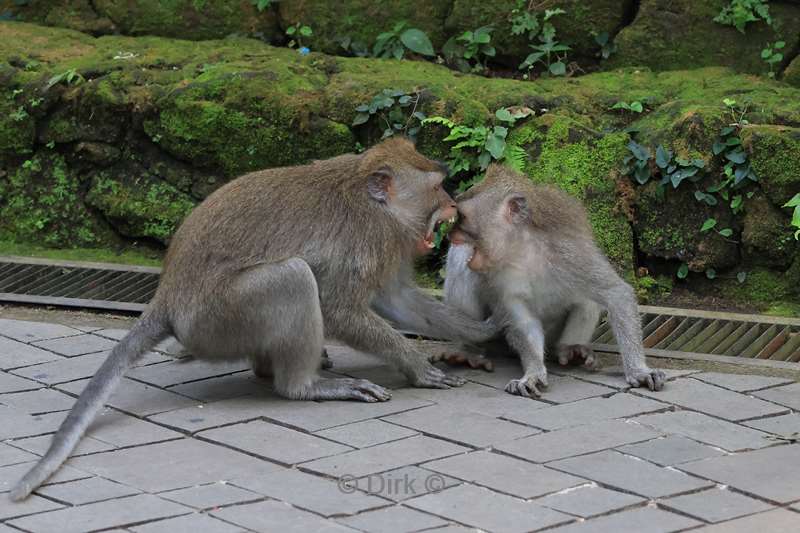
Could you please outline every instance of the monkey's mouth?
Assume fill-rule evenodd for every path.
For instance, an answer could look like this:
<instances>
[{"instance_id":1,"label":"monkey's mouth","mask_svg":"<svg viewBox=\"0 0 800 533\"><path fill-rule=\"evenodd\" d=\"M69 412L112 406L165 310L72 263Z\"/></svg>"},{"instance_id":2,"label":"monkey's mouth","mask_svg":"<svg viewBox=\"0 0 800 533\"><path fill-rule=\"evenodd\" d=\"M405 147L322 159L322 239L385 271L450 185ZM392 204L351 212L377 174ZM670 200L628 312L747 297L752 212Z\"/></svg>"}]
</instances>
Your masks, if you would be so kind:
<instances>
[{"instance_id":1,"label":"monkey's mouth","mask_svg":"<svg viewBox=\"0 0 800 533\"><path fill-rule=\"evenodd\" d=\"M435 213L431 219L431 221L424 237L422 243L425 248L429 250L436 247L435 238L436 235L442 228L446 234L450 229L456 223L457 215L450 216L449 218L438 218Z\"/></svg>"}]
</instances>

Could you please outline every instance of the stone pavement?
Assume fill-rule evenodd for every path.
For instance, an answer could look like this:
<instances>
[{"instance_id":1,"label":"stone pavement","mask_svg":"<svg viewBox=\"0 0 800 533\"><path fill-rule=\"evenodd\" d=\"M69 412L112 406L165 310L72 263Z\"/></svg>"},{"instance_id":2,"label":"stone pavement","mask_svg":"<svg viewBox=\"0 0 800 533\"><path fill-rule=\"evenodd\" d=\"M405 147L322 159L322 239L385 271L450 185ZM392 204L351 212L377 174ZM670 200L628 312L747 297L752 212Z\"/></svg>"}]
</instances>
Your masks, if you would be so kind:
<instances>
[{"instance_id":1,"label":"stone pavement","mask_svg":"<svg viewBox=\"0 0 800 533\"><path fill-rule=\"evenodd\" d=\"M168 342L150 354L129 374L65 467L24 503L12 503L0 494L0 531L71 532L106 530L152 533L263 531L465 532L477 529L495 532L659 532L688 530L731 532L769 531L773 533L800 531L800 413L800 384L781 378L669 369L670 380L662 393L628 389L614 369L595 373L552 370L549 390L542 402L510 396L501 390L508 380L520 375L518 361L498 359L495 373L458 369L470 382L457 390L405 389L402 377L373 358L339 346L329 346L335 373L366 378L395 389L392 401L381 404L292 402L274 396L269 383L255 378L243 364L210 365L180 357L179 346ZM0 319L0 493L7 490L43 451L77 395L124 330Z\"/></svg>"}]
</instances>

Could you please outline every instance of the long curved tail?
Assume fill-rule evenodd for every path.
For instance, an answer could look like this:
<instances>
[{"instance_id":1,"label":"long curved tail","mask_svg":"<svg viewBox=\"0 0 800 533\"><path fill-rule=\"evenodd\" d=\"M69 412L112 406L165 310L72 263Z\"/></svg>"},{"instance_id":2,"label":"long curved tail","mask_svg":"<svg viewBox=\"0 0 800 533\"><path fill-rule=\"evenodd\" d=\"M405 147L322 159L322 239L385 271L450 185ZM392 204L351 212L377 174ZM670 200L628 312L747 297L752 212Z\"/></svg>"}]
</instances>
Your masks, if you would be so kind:
<instances>
[{"instance_id":1,"label":"long curved tail","mask_svg":"<svg viewBox=\"0 0 800 533\"><path fill-rule=\"evenodd\" d=\"M152 307L134 326L131 330L117 345L89 382L72 409L54 436L48 451L39 461L14 487L10 492L10 500L17 501L24 499L54 473L69 456L92 421L104 405L124 374L143 354L169 335L169 327L162 313L154 313Z\"/></svg>"}]
</instances>

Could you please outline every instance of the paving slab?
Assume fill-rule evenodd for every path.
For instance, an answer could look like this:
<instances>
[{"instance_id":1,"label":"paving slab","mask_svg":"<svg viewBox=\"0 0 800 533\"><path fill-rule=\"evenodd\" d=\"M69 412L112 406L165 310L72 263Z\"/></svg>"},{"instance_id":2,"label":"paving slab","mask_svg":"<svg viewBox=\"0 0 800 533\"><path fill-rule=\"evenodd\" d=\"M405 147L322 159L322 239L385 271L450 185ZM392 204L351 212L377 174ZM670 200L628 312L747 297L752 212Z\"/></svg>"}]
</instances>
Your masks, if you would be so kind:
<instances>
[{"instance_id":1,"label":"paving slab","mask_svg":"<svg viewBox=\"0 0 800 533\"><path fill-rule=\"evenodd\" d=\"M41 387L41 385L35 381L16 376L6 372L0 371L0 394L13 392L17 392L30 390L34 390Z\"/></svg>"},{"instance_id":2,"label":"paving slab","mask_svg":"<svg viewBox=\"0 0 800 533\"><path fill-rule=\"evenodd\" d=\"M60 425L67 413L66 411L59 412L40 415L30 415L20 410L9 407L4 405L0 405L0 436L0 440L12 439L45 434L55 431Z\"/></svg>"},{"instance_id":3,"label":"paving slab","mask_svg":"<svg viewBox=\"0 0 800 533\"><path fill-rule=\"evenodd\" d=\"M782 413L787 411L784 407L743 394L735 392L691 378L683 378L670 383L660 391L650 391L642 388L637 393L727 420L735 422L753 418Z\"/></svg>"},{"instance_id":4,"label":"paving slab","mask_svg":"<svg viewBox=\"0 0 800 533\"><path fill-rule=\"evenodd\" d=\"M775 386L786 384L793 383L792 379L764 376L749 374L733 374L709 372L702 372L692 376L693 378L737 392L748 392Z\"/></svg>"},{"instance_id":5,"label":"paving slab","mask_svg":"<svg viewBox=\"0 0 800 533\"><path fill-rule=\"evenodd\" d=\"M764 399L790 408L796 411L800 411L800 383L794 383L794 384L772 388L766 390L753 392L753 395Z\"/></svg>"},{"instance_id":6,"label":"paving slab","mask_svg":"<svg viewBox=\"0 0 800 533\"><path fill-rule=\"evenodd\" d=\"M36 492L47 497L74 505L81 505L138 494L140 491L134 488L97 477L93 477L84 479L42 487Z\"/></svg>"},{"instance_id":7,"label":"paving slab","mask_svg":"<svg viewBox=\"0 0 800 533\"><path fill-rule=\"evenodd\" d=\"M662 500L660 504L669 508L702 520L713 523L720 522L743 516L765 511L775 507L766 503L729 490L717 489L708 490Z\"/></svg>"},{"instance_id":8,"label":"paving slab","mask_svg":"<svg viewBox=\"0 0 800 533\"><path fill-rule=\"evenodd\" d=\"M92 353L112 350L117 343L116 341L91 334L82 334L69 337L34 342L32 345L58 354L67 357L72 357Z\"/></svg>"},{"instance_id":9,"label":"paving slab","mask_svg":"<svg viewBox=\"0 0 800 533\"><path fill-rule=\"evenodd\" d=\"M29 452L4 443L0 443L0 466L6 466L21 463L34 461L38 459L38 456Z\"/></svg>"},{"instance_id":10,"label":"paving slab","mask_svg":"<svg viewBox=\"0 0 800 533\"><path fill-rule=\"evenodd\" d=\"M497 449L520 458L539 463L543 463L567 457L590 453L631 443L645 441L657 437L662 434L641 425L619 420L611 420L588 425L554 431L537 435L498 445Z\"/></svg>"},{"instance_id":11,"label":"paving slab","mask_svg":"<svg viewBox=\"0 0 800 533\"><path fill-rule=\"evenodd\" d=\"M353 448L298 431L263 421L258 420L206 431L198 433L198 437L223 444L248 453L285 464L294 464L339 454L352 450Z\"/></svg>"},{"instance_id":12,"label":"paving slab","mask_svg":"<svg viewBox=\"0 0 800 533\"><path fill-rule=\"evenodd\" d=\"M130 531L137 533L195 533L202 532L225 533L246 533L243 528L224 522L208 515L196 513L147 523L142 525L131 527Z\"/></svg>"},{"instance_id":13,"label":"paving slab","mask_svg":"<svg viewBox=\"0 0 800 533\"><path fill-rule=\"evenodd\" d=\"M302 465L302 468L340 478L344 476L360 477L396 469L404 466L421 463L448 456L466 452L467 448L438 439L420 435L401 440L349 452L332 457L316 460Z\"/></svg>"},{"instance_id":14,"label":"paving slab","mask_svg":"<svg viewBox=\"0 0 800 533\"><path fill-rule=\"evenodd\" d=\"M315 432L316 435L357 448L363 448L412 436L418 434L417 431L385 422L381 420L371 419Z\"/></svg>"},{"instance_id":15,"label":"paving slab","mask_svg":"<svg viewBox=\"0 0 800 533\"><path fill-rule=\"evenodd\" d=\"M789 437L800 435L800 413L789 414L746 422L745 425L763 431L788 438Z\"/></svg>"},{"instance_id":16,"label":"paving slab","mask_svg":"<svg viewBox=\"0 0 800 533\"><path fill-rule=\"evenodd\" d=\"M699 521L654 507L647 506L595 518L591 520L553 529L552 533L640 533L644 532L651 533L669 533L682 530L702 524Z\"/></svg>"},{"instance_id":17,"label":"paving slab","mask_svg":"<svg viewBox=\"0 0 800 533\"><path fill-rule=\"evenodd\" d=\"M551 372L558 375L569 376L594 383L621 390L627 390L631 389L625 378L623 369L619 366L608 366L595 371L585 370L579 367L571 367L567 368L561 367L552 369ZM665 368L661 370L665 373L667 381L694 374L700 371L693 369L667 369Z\"/></svg>"},{"instance_id":18,"label":"paving slab","mask_svg":"<svg viewBox=\"0 0 800 533\"><path fill-rule=\"evenodd\" d=\"M388 422L413 429L420 432L469 446L484 447L514 440L523 437L540 433L538 429L513 423L477 413L461 410L454 407L445 408L435 405L383 418Z\"/></svg>"},{"instance_id":19,"label":"paving slab","mask_svg":"<svg viewBox=\"0 0 800 533\"><path fill-rule=\"evenodd\" d=\"M55 390L42 388L37 390L4 394L0 395L0 403L31 415L60 411L70 410L75 401L75 398Z\"/></svg>"},{"instance_id":20,"label":"paving slab","mask_svg":"<svg viewBox=\"0 0 800 533\"><path fill-rule=\"evenodd\" d=\"M256 395L272 389L272 380L256 378L250 370L229 375L190 382L169 387L170 391L204 402L214 402L247 395Z\"/></svg>"},{"instance_id":21,"label":"paving slab","mask_svg":"<svg viewBox=\"0 0 800 533\"><path fill-rule=\"evenodd\" d=\"M0 369L5 370L33 365L37 364L61 359L61 356L55 354L49 351L14 340L4 337L0 337Z\"/></svg>"},{"instance_id":22,"label":"paving slab","mask_svg":"<svg viewBox=\"0 0 800 533\"><path fill-rule=\"evenodd\" d=\"M81 330L63 325L51 323L5 319L0 319L0 335L14 339L21 342L30 343L47 339L77 335L82 334Z\"/></svg>"},{"instance_id":23,"label":"paving slab","mask_svg":"<svg viewBox=\"0 0 800 533\"><path fill-rule=\"evenodd\" d=\"M666 413L640 416L634 419L638 423L656 429L665 433L682 435L698 441L730 451L737 451L762 448L775 443L768 438L769 434L747 427L711 417L704 414L688 411L679 411Z\"/></svg>"},{"instance_id":24,"label":"paving slab","mask_svg":"<svg viewBox=\"0 0 800 533\"><path fill-rule=\"evenodd\" d=\"M638 457L663 466L671 466L700 459L725 455L724 451L695 441L679 435L672 435L655 439L641 443L623 446L616 448L621 452Z\"/></svg>"},{"instance_id":25,"label":"paving slab","mask_svg":"<svg viewBox=\"0 0 800 533\"><path fill-rule=\"evenodd\" d=\"M529 499L588 483L586 479L556 471L540 465L536 465L514 458L486 451L471 452L423 464L424 468L432 470L520 498Z\"/></svg>"},{"instance_id":26,"label":"paving slab","mask_svg":"<svg viewBox=\"0 0 800 533\"><path fill-rule=\"evenodd\" d=\"M657 466L645 461L621 454L615 451L608 450L593 454L570 458L551 463L553 468L592 480L605 485L650 498L668 497L714 485L709 481L698 479L675 470Z\"/></svg>"},{"instance_id":27,"label":"paving slab","mask_svg":"<svg viewBox=\"0 0 800 533\"><path fill-rule=\"evenodd\" d=\"M197 401L168 391L131 380L124 377L112 393L111 397L107 404L120 410L140 416L146 416L197 405ZM55 388L77 395L81 393L89 380L80 380L59 385Z\"/></svg>"},{"instance_id":28,"label":"paving slab","mask_svg":"<svg viewBox=\"0 0 800 533\"><path fill-rule=\"evenodd\" d=\"M726 484L746 493L755 495L768 500L780 503L789 503L800 499L800 486L797 482L800 477L800 444L792 444L745 452L723 457L707 459L681 465L680 469L704 478Z\"/></svg>"},{"instance_id":29,"label":"paving slab","mask_svg":"<svg viewBox=\"0 0 800 533\"><path fill-rule=\"evenodd\" d=\"M525 532L549 527L574 520L571 516L532 503L476 486L465 484L436 493L426 495L407 501L405 505L491 532L507 533Z\"/></svg>"},{"instance_id":30,"label":"paving slab","mask_svg":"<svg viewBox=\"0 0 800 533\"><path fill-rule=\"evenodd\" d=\"M157 492L230 479L247 475L266 475L282 468L274 464L219 446L190 439L184 439L170 442L140 446L70 459L69 464L79 469L149 492Z\"/></svg>"},{"instance_id":31,"label":"paving slab","mask_svg":"<svg viewBox=\"0 0 800 533\"><path fill-rule=\"evenodd\" d=\"M259 502L228 507L212 512L211 515L246 528L256 531L290 533L306 533L310 532L333 533L353 532L358 531L328 519L325 519L311 513L294 508L285 503L273 501Z\"/></svg>"},{"instance_id":32,"label":"paving slab","mask_svg":"<svg viewBox=\"0 0 800 533\"><path fill-rule=\"evenodd\" d=\"M0 497L0 520L5 520L62 508L64 505L39 496L35 494L33 494L21 502L12 502L6 497Z\"/></svg>"},{"instance_id":33,"label":"paving slab","mask_svg":"<svg viewBox=\"0 0 800 533\"><path fill-rule=\"evenodd\" d=\"M670 408L670 405L625 393L619 393L607 398L603 397L591 398L530 411L509 413L505 417L512 420L547 430L554 430L574 426L590 424L605 420L629 417Z\"/></svg>"},{"instance_id":34,"label":"paving slab","mask_svg":"<svg viewBox=\"0 0 800 533\"><path fill-rule=\"evenodd\" d=\"M389 504L387 500L355 490L350 489L344 485L328 479L291 469L285 469L265 476L238 478L230 482L235 485L274 499L290 503L296 507L328 517L335 515L352 515L366 510L385 506Z\"/></svg>"},{"instance_id":35,"label":"paving slab","mask_svg":"<svg viewBox=\"0 0 800 533\"><path fill-rule=\"evenodd\" d=\"M616 389L597 384L591 383L568 376L553 375L548 376L549 387L541 397L542 401L556 404L572 402L587 398L613 394ZM496 371L492 373L474 374L468 379L502 390L510 379L519 379L523 373L520 367L511 372L500 373Z\"/></svg>"},{"instance_id":36,"label":"paving slab","mask_svg":"<svg viewBox=\"0 0 800 533\"><path fill-rule=\"evenodd\" d=\"M20 463L8 466L0 467L0 493L6 492L10 491L13 485L18 481L34 466L35 462L29 462L27 463ZM43 485L47 485L61 483L91 477L91 473L85 472L72 467L68 465L62 465ZM0 498L4 497L0 494Z\"/></svg>"},{"instance_id":37,"label":"paving slab","mask_svg":"<svg viewBox=\"0 0 800 533\"><path fill-rule=\"evenodd\" d=\"M136 368L127 373L127 376L136 380L160 387L166 387L213 377L227 375L250 370L250 366L246 361L238 360L230 362L226 361L212 362L190 358L185 358L178 360L170 360L159 364Z\"/></svg>"},{"instance_id":38,"label":"paving slab","mask_svg":"<svg viewBox=\"0 0 800 533\"><path fill-rule=\"evenodd\" d=\"M44 455L49 447L53 436L48 434L34 437L30 437L13 441L14 445L40 456ZM79 442L69 457L75 457L105 451L110 451L117 447L90 437L84 437Z\"/></svg>"},{"instance_id":39,"label":"paving slab","mask_svg":"<svg viewBox=\"0 0 800 533\"><path fill-rule=\"evenodd\" d=\"M756 531L765 531L771 533L795 533L800 530L800 513L796 513L783 509L774 510L708 526L695 530L705 533L752 533Z\"/></svg>"},{"instance_id":40,"label":"paving slab","mask_svg":"<svg viewBox=\"0 0 800 533\"><path fill-rule=\"evenodd\" d=\"M106 407L94 420L87 430L87 436L112 445L116 447L124 447L135 446L183 438L182 434L172 430Z\"/></svg>"},{"instance_id":41,"label":"paving slab","mask_svg":"<svg viewBox=\"0 0 800 533\"><path fill-rule=\"evenodd\" d=\"M48 385L58 384L87 378L93 376L102 363L106 360L110 352L105 351L69 358L61 358L57 360L14 370L13 373ZM137 366L149 365L164 360L165 356L151 352L143 357L137 364Z\"/></svg>"},{"instance_id":42,"label":"paving slab","mask_svg":"<svg viewBox=\"0 0 800 533\"><path fill-rule=\"evenodd\" d=\"M569 489L536 500L537 504L566 513L584 518L616 511L646 502L646 498L593 485Z\"/></svg>"},{"instance_id":43,"label":"paving slab","mask_svg":"<svg viewBox=\"0 0 800 533\"><path fill-rule=\"evenodd\" d=\"M337 521L352 528L373 533L406 533L447 525L447 521L442 519L410 508L399 506L394 506L383 509L362 513L356 516L338 519Z\"/></svg>"},{"instance_id":44,"label":"paving slab","mask_svg":"<svg viewBox=\"0 0 800 533\"><path fill-rule=\"evenodd\" d=\"M234 486L227 482L218 482L205 485L201 485L159 493L160 497L191 507L202 510L263 499L263 495Z\"/></svg>"},{"instance_id":45,"label":"paving slab","mask_svg":"<svg viewBox=\"0 0 800 533\"><path fill-rule=\"evenodd\" d=\"M462 481L445 475L415 466L408 466L397 469L368 475L351 481L346 479L346 485L386 499L398 502L421 495L440 491L453 486L460 485Z\"/></svg>"},{"instance_id":46,"label":"paving slab","mask_svg":"<svg viewBox=\"0 0 800 533\"><path fill-rule=\"evenodd\" d=\"M409 391L411 395L434 403L444 408L454 408L497 418L513 419L514 414L524 415L538 409L551 406L552 404L509 394L492 387L481 384L468 382L465 386L449 389L413 389Z\"/></svg>"},{"instance_id":47,"label":"paving slab","mask_svg":"<svg viewBox=\"0 0 800 533\"><path fill-rule=\"evenodd\" d=\"M50 533L54 531L61 533L77 533L133 524L155 519L184 514L192 510L178 504L147 494L124 498L117 499L42 513L10 521L9 525L35 533Z\"/></svg>"}]
</instances>

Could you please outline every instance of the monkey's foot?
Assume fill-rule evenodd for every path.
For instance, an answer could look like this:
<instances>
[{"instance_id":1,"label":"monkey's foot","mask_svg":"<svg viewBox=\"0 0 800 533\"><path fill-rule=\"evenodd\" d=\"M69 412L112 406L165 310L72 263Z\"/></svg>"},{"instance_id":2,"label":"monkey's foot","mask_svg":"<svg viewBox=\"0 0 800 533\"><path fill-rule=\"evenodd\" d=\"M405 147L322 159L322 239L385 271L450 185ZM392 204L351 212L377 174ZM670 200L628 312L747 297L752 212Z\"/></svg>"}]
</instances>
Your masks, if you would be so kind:
<instances>
[{"instance_id":1,"label":"monkey's foot","mask_svg":"<svg viewBox=\"0 0 800 533\"><path fill-rule=\"evenodd\" d=\"M334 365L327 351L324 347L322 353L321 365L321 369L326 370L333 368Z\"/></svg>"},{"instance_id":2,"label":"monkey's foot","mask_svg":"<svg viewBox=\"0 0 800 533\"><path fill-rule=\"evenodd\" d=\"M488 372L494 372L494 363L482 354L475 354L460 352L444 352L433 357L433 361L443 361L450 366L468 366L473 369L482 369Z\"/></svg>"},{"instance_id":3,"label":"monkey's foot","mask_svg":"<svg viewBox=\"0 0 800 533\"><path fill-rule=\"evenodd\" d=\"M311 390L307 394L301 395L300 399L317 400L357 400L372 403L381 401L387 401L391 398L391 394L388 390L365 379L341 378L335 379L320 379L311 386Z\"/></svg>"},{"instance_id":4,"label":"monkey's foot","mask_svg":"<svg viewBox=\"0 0 800 533\"><path fill-rule=\"evenodd\" d=\"M566 345L562 344L557 347L557 358L560 365L565 366L574 366L581 365L585 368L591 370L596 370L599 366L599 362L595 354L591 348L585 345L578 344L570 345Z\"/></svg>"},{"instance_id":5,"label":"monkey's foot","mask_svg":"<svg viewBox=\"0 0 800 533\"><path fill-rule=\"evenodd\" d=\"M656 369L655 370L644 367L646 368L633 370L626 374L626 381L633 387L647 386L652 391L658 391L662 389L666 380L666 376L663 371Z\"/></svg>"},{"instance_id":6,"label":"monkey's foot","mask_svg":"<svg viewBox=\"0 0 800 533\"><path fill-rule=\"evenodd\" d=\"M529 398L541 397L542 393L548 386L546 371L544 371L540 374L534 375L526 375L519 379L513 379L509 381L505 388L506 392L513 395L517 395Z\"/></svg>"},{"instance_id":7,"label":"monkey's foot","mask_svg":"<svg viewBox=\"0 0 800 533\"><path fill-rule=\"evenodd\" d=\"M453 387L459 387L465 384L466 380L458 376L453 376L446 374L442 371L426 361L424 366L414 368L406 372L407 377L413 386L423 388L436 388L445 389Z\"/></svg>"}]
</instances>

